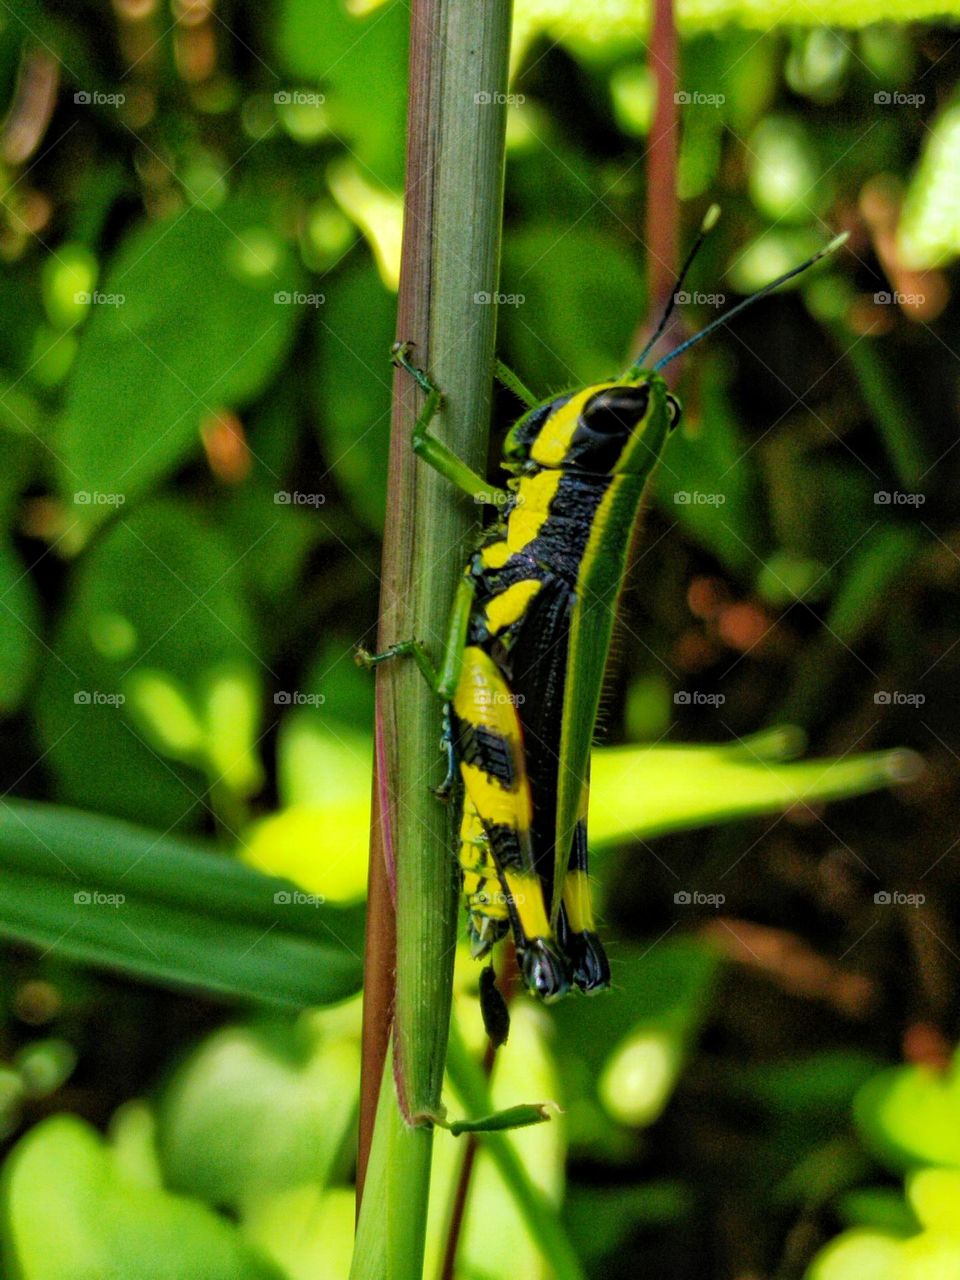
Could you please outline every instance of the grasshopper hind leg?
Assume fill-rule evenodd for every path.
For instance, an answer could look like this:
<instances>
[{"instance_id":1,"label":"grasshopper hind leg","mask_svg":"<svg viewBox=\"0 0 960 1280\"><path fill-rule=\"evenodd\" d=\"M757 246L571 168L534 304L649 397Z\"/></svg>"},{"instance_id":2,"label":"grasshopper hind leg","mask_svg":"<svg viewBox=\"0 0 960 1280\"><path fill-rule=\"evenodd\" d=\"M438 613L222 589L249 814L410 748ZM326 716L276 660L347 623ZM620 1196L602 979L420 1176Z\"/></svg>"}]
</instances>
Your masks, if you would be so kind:
<instances>
[{"instance_id":1,"label":"grasshopper hind leg","mask_svg":"<svg viewBox=\"0 0 960 1280\"><path fill-rule=\"evenodd\" d=\"M610 984L610 968L603 946L594 928L591 891L588 872L586 819L581 817L575 828L570 861L564 884L563 897L558 917L557 940L564 955L569 963L574 985L587 994L608 988Z\"/></svg>"}]
</instances>

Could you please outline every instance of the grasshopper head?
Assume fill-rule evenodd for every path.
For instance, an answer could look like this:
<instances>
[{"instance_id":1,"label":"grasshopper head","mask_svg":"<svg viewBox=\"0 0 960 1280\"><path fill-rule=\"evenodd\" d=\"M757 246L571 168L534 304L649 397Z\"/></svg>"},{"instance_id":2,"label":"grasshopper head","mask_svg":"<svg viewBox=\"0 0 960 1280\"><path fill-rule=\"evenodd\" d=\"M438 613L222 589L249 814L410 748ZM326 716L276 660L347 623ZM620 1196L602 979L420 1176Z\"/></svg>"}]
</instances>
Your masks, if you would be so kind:
<instances>
[{"instance_id":1,"label":"grasshopper head","mask_svg":"<svg viewBox=\"0 0 960 1280\"><path fill-rule=\"evenodd\" d=\"M519 473L548 468L606 476L621 474L647 475L657 459L667 435L679 419L679 405L658 373L644 370L630 379L596 384L555 398L530 410L511 429L504 444L504 466Z\"/></svg>"}]
</instances>

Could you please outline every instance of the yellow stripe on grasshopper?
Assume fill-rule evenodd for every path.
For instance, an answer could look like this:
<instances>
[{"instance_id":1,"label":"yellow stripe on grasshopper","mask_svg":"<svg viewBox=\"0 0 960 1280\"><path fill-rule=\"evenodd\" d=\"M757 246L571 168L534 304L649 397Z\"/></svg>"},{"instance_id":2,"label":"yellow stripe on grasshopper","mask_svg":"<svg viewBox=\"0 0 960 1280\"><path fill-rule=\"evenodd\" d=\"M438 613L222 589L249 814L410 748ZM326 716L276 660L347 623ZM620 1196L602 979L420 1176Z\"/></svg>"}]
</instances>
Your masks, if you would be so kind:
<instances>
[{"instance_id":1,"label":"yellow stripe on grasshopper","mask_svg":"<svg viewBox=\"0 0 960 1280\"><path fill-rule=\"evenodd\" d=\"M523 615L532 599L542 587L542 580L526 579L513 584L491 599L485 609L485 620L489 631L493 636L518 621Z\"/></svg>"},{"instance_id":2,"label":"yellow stripe on grasshopper","mask_svg":"<svg viewBox=\"0 0 960 1280\"><path fill-rule=\"evenodd\" d=\"M552 930L545 908L540 880L537 875L514 870L506 870L505 875L506 884L516 912L519 918L522 930L528 939L542 938L548 940L552 939Z\"/></svg>"},{"instance_id":3,"label":"yellow stripe on grasshopper","mask_svg":"<svg viewBox=\"0 0 960 1280\"><path fill-rule=\"evenodd\" d=\"M476 766L462 763L460 767L467 794L488 825L506 826L521 832L529 832L531 821L531 804L528 785L524 784L511 790Z\"/></svg>"},{"instance_id":4,"label":"yellow stripe on grasshopper","mask_svg":"<svg viewBox=\"0 0 960 1280\"><path fill-rule=\"evenodd\" d=\"M542 466L556 468L563 466L579 423L580 415L586 403L599 391L616 384L604 383L588 387L578 392L549 416L534 442L530 455L531 459Z\"/></svg>"},{"instance_id":5,"label":"yellow stripe on grasshopper","mask_svg":"<svg viewBox=\"0 0 960 1280\"><path fill-rule=\"evenodd\" d=\"M570 928L575 933L594 930L591 889L587 873L579 870L567 872L563 884L563 900Z\"/></svg>"},{"instance_id":6,"label":"yellow stripe on grasshopper","mask_svg":"<svg viewBox=\"0 0 960 1280\"><path fill-rule=\"evenodd\" d=\"M511 553L516 553L525 549L538 535L549 514L550 505L557 492L563 473L558 470L546 470L521 479L517 489L517 504L510 512L507 521L507 545Z\"/></svg>"},{"instance_id":7,"label":"yellow stripe on grasshopper","mask_svg":"<svg viewBox=\"0 0 960 1280\"><path fill-rule=\"evenodd\" d=\"M489 774L478 765L461 760L460 769L467 794L486 826L504 825L524 834L529 832L532 819L532 803L524 766L518 716L506 682L490 656L479 647L468 645L464 650L460 676L453 702L455 714L464 723L482 729L503 742L506 754L510 757L514 782L512 786Z\"/></svg>"},{"instance_id":8,"label":"yellow stripe on grasshopper","mask_svg":"<svg viewBox=\"0 0 960 1280\"><path fill-rule=\"evenodd\" d=\"M499 539L484 547L481 552L481 561L484 567L495 569L502 568L510 558L511 552L506 540Z\"/></svg>"}]
</instances>

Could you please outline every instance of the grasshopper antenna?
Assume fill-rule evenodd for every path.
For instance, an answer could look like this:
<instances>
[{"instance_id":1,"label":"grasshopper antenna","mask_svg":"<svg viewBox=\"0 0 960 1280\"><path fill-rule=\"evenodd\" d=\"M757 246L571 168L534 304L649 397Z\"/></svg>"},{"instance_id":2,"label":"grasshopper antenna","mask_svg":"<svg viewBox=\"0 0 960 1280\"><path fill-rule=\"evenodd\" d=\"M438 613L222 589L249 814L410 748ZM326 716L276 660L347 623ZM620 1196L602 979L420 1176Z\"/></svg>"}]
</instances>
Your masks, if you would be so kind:
<instances>
[{"instance_id":1,"label":"grasshopper antenna","mask_svg":"<svg viewBox=\"0 0 960 1280\"><path fill-rule=\"evenodd\" d=\"M849 233L845 232L840 234L798 266L778 277L749 296L685 341L654 364L653 369L657 371L722 326L726 325L738 314L788 281L806 271L820 260L834 252L847 240Z\"/></svg>"},{"instance_id":2,"label":"grasshopper antenna","mask_svg":"<svg viewBox=\"0 0 960 1280\"><path fill-rule=\"evenodd\" d=\"M676 306L677 295L683 284L690 268L705 239L716 224L721 214L721 207L714 202L709 207L704 217L699 231L690 249L674 284L659 323L641 352L625 375L627 379L638 374L643 367L643 363L651 350L663 333Z\"/></svg>"}]
</instances>

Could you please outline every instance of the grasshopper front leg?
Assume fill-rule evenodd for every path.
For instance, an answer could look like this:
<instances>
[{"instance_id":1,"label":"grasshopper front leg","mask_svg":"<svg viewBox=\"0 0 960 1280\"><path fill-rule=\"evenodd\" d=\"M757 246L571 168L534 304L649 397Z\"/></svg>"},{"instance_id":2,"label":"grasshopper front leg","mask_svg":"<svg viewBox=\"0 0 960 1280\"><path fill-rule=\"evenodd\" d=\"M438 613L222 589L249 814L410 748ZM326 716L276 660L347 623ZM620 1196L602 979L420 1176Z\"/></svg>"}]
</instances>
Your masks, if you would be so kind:
<instances>
[{"instance_id":1,"label":"grasshopper front leg","mask_svg":"<svg viewBox=\"0 0 960 1280\"><path fill-rule=\"evenodd\" d=\"M490 484L463 462L452 450L428 430L442 402L442 393L426 372L413 364L409 358L410 342L396 342L391 349L391 357L394 363L408 372L426 394L426 400L413 428L411 441L414 453L473 500L495 506L502 506L508 496L504 490Z\"/></svg>"}]
</instances>

